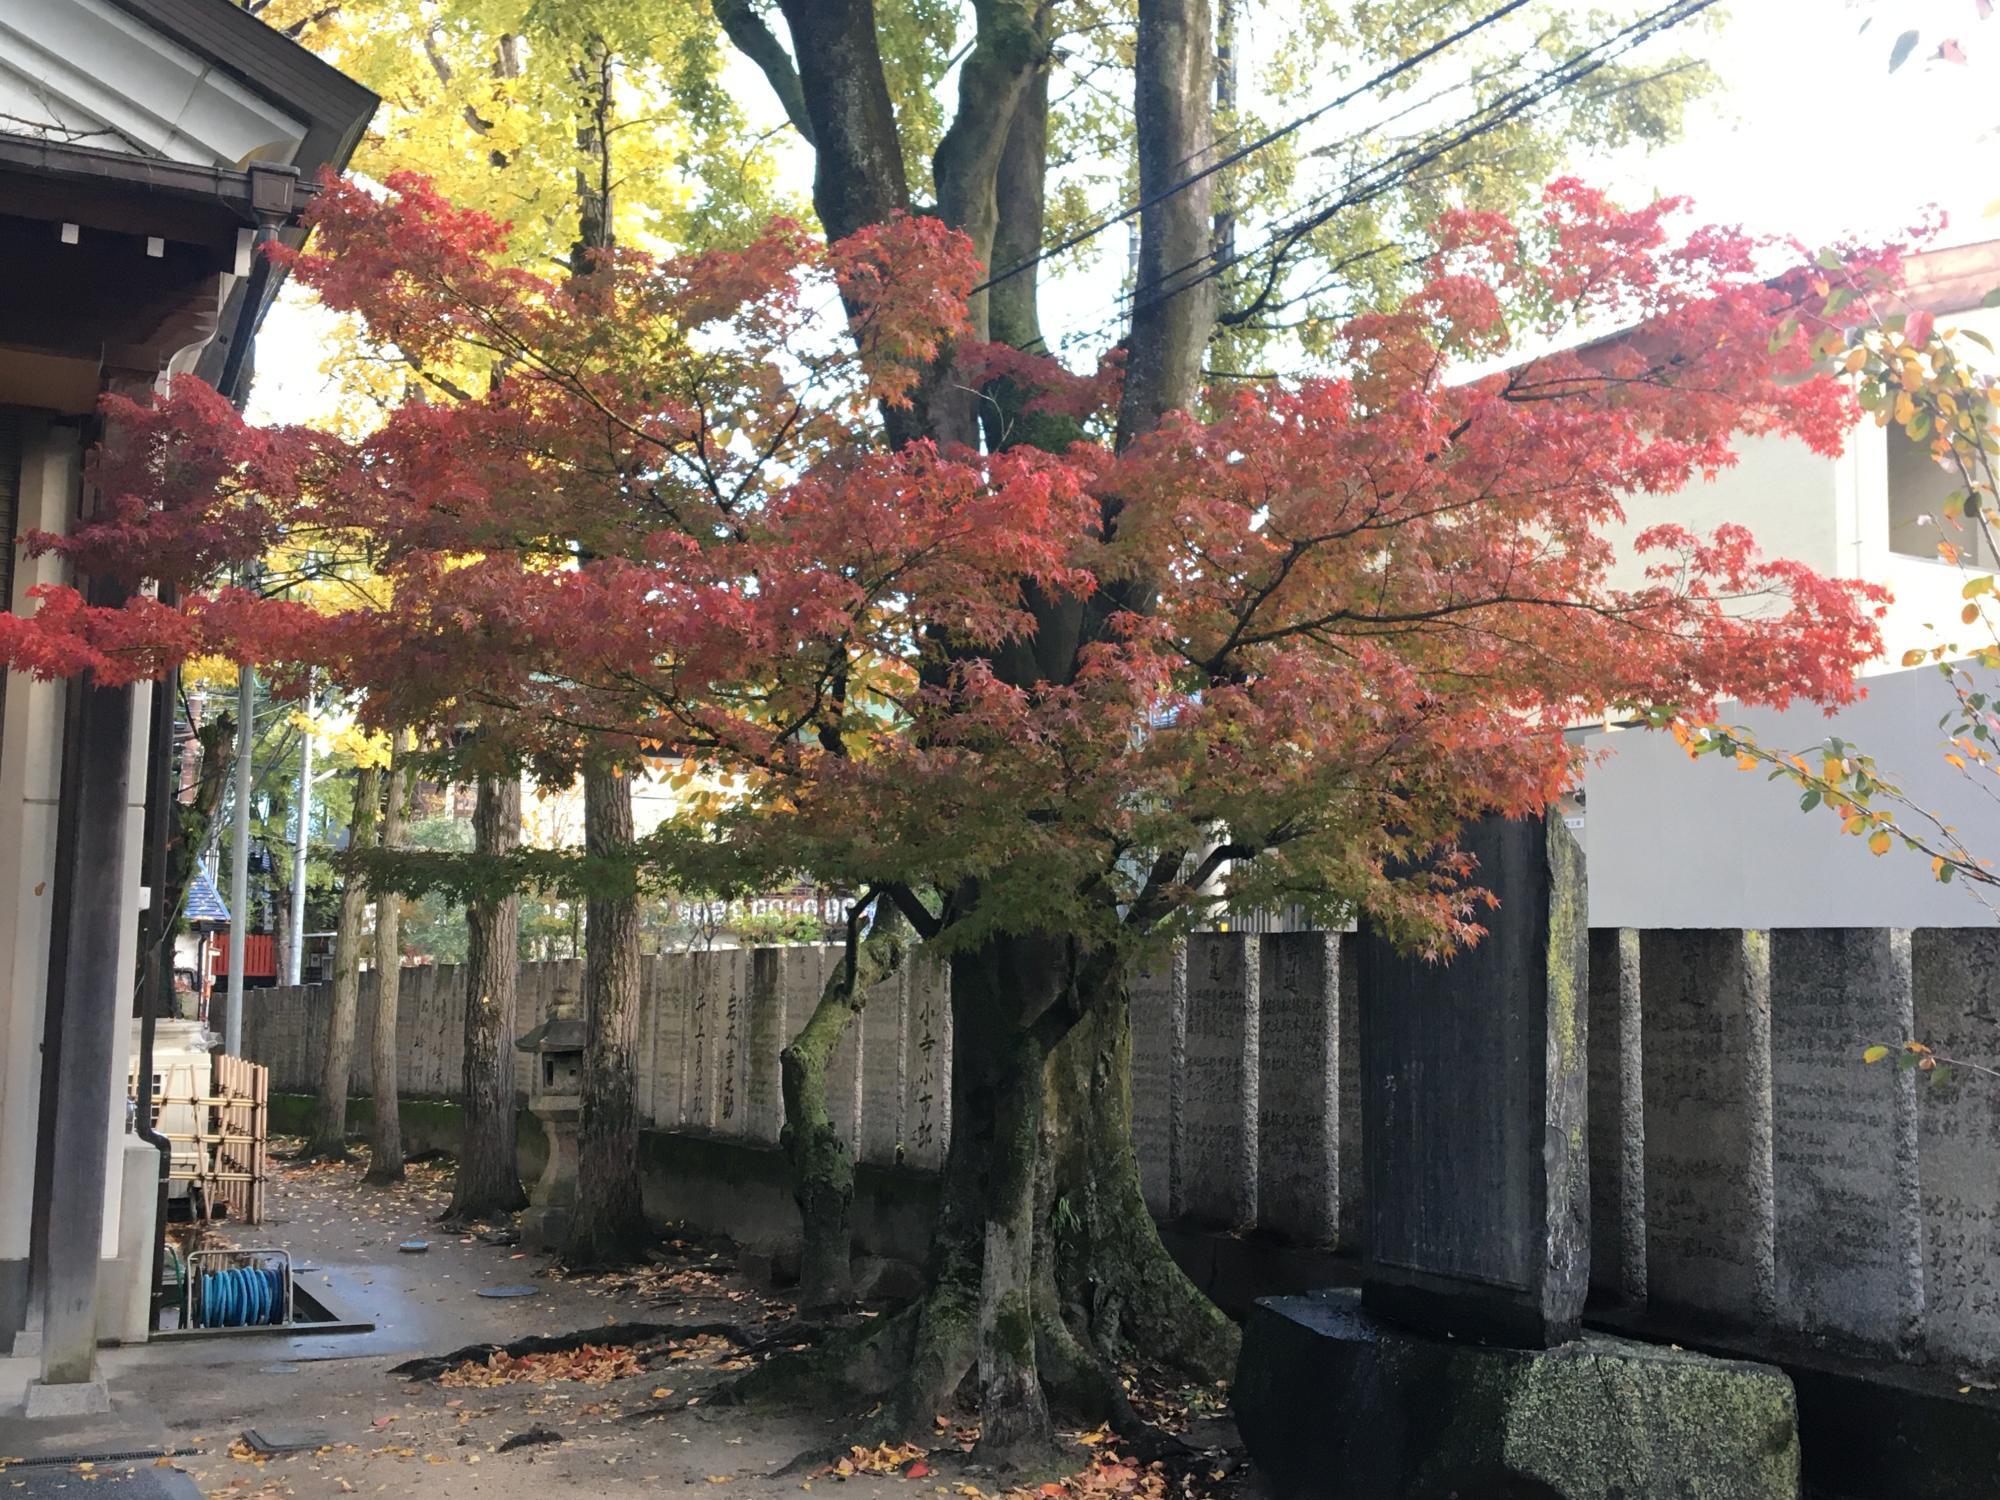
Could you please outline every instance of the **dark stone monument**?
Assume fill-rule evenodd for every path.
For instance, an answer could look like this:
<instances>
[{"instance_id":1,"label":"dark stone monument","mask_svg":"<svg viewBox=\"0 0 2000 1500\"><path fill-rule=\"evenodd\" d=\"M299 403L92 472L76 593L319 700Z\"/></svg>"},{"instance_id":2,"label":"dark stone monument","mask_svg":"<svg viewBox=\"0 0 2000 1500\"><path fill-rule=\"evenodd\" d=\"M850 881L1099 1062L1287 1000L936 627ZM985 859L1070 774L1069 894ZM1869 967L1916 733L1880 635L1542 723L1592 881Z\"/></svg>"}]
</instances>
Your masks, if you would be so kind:
<instances>
[{"instance_id":1,"label":"dark stone monument","mask_svg":"<svg viewBox=\"0 0 2000 1500\"><path fill-rule=\"evenodd\" d=\"M1364 1137L1369 1143L1363 1304L1369 1311L1442 1333L1532 1347L1551 1347L1577 1335L1587 1286L1588 1192L1584 1140L1588 950L1581 853L1559 822L1489 820L1465 831L1462 844L1478 861L1477 879L1500 898L1483 939L1442 964L1402 954L1377 934L1363 933L1360 978Z\"/></svg>"},{"instance_id":2,"label":"dark stone monument","mask_svg":"<svg viewBox=\"0 0 2000 1500\"><path fill-rule=\"evenodd\" d=\"M1359 1002L1368 1232L1362 1288L1260 1300L1247 1319L1234 1399L1240 1432L1277 1500L1338 1493L1345 1500L1630 1500L1637 1496L1702 1496L1704 1500L1796 1500L1800 1466L1791 1382L1778 1370L1580 1332L1590 1265L1587 1101L1588 949L1582 857L1560 820L1486 821L1464 830L1461 845L1478 860L1476 879L1499 898L1482 941L1441 964L1410 957L1364 931Z\"/></svg>"}]
</instances>

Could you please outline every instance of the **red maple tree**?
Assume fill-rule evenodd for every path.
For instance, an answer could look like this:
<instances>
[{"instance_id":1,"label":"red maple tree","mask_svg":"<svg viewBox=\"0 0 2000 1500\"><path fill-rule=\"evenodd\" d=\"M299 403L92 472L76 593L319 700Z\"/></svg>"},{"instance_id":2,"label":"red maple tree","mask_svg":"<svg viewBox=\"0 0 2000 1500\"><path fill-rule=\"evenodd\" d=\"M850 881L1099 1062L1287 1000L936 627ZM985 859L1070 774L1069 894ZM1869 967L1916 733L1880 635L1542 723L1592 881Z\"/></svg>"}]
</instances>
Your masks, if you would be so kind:
<instances>
[{"instance_id":1,"label":"red maple tree","mask_svg":"<svg viewBox=\"0 0 2000 1500\"><path fill-rule=\"evenodd\" d=\"M1572 181L1555 184L1532 223L1453 214L1439 226L1426 286L1397 310L1353 320L1327 377L1238 391L1114 454L1115 362L1090 377L963 338L978 267L964 239L923 218L876 226L828 251L782 223L746 251L661 260L619 250L589 278L544 278L501 263L502 229L401 178L386 198L329 184L295 274L441 385L476 367L485 393L399 406L367 437L253 426L192 380L148 408L115 401L96 473L104 514L54 546L84 570L172 580L181 602L94 610L70 590L44 590L33 618L0 621L0 657L18 668L134 679L201 652L332 674L382 723L443 729L469 720L550 775L572 775L586 745L698 763L740 778L740 793L663 830L648 853L695 878L805 870L894 902L953 959L955 1125L929 1296L894 1327L909 1372L894 1411L925 1424L977 1359L990 1433L1043 1425L1035 1343L1008 1336L1010 1308L1058 1342L1057 1298L1037 1294L1032 1164L1043 1058L1079 1019L1122 1000L1129 958L1228 901L1366 916L1410 942L1443 947L1477 932L1471 883L1398 875L1474 816L1543 810L1579 772L1565 726L1672 703L1845 701L1875 644L1874 589L1757 555L1746 530L1648 532L1646 582L1614 588L1606 532L1630 491L1670 491L1728 465L1742 435L1785 432L1831 453L1855 414L1822 358L1860 313L1852 289L1895 257L1856 251L1851 270L1764 274L1769 247L1721 230L1675 231L1672 202L1626 212ZM940 360L969 382L1003 377L1075 425L1069 449L886 446L878 409L904 401ZM317 609L212 583L282 538L290 555L366 559L387 601ZM1606 324L1636 331L1591 345L1564 341Z\"/></svg>"}]
</instances>

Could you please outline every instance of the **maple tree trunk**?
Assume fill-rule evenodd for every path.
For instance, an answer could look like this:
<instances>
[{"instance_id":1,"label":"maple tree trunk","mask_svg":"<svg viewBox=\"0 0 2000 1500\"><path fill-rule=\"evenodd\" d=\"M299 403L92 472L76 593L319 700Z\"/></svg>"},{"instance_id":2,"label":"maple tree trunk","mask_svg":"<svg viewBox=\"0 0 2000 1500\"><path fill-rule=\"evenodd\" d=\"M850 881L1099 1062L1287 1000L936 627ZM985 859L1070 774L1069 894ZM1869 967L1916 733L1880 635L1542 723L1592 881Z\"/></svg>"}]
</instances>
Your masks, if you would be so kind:
<instances>
[{"instance_id":1,"label":"maple tree trunk","mask_svg":"<svg viewBox=\"0 0 2000 1500\"><path fill-rule=\"evenodd\" d=\"M587 1030L576 1208L563 1255L571 1265L607 1265L635 1260L646 1242L639 1172L639 1123L636 1099L636 1058L640 963L638 898L628 870L613 875L599 869L587 901L583 998ZM594 756L585 769L585 840L587 854L616 859L629 856L634 836L631 782L610 764Z\"/></svg>"},{"instance_id":2,"label":"maple tree trunk","mask_svg":"<svg viewBox=\"0 0 2000 1500\"><path fill-rule=\"evenodd\" d=\"M456 1219L484 1219L512 1212L526 1204L517 1164L517 1098L514 1059L518 965L519 898L512 894L469 902L462 1102L463 1134L449 1216ZM521 788L518 776L480 778L474 817L475 853L491 856L506 854L520 842Z\"/></svg>"},{"instance_id":3,"label":"maple tree trunk","mask_svg":"<svg viewBox=\"0 0 2000 1500\"><path fill-rule=\"evenodd\" d=\"M373 1092L370 1164L364 1180L385 1184L403 1180L405 1172L397 1071L399 1062L398 1029L401 959L400 941L401 895L385 887L376 891L375 965L377 989L372 1051ZM390 852L402 846L410 775L405 738L400 733L393 738L379 846Z\"/></svg>"},{"instance_id":4,"label":"maple tree trunk","mask_svg":"<svg viewBox=\"0 0 2000 1500\"><path fill-rule=\"evenodd\" d=\"M1103 1360L1131 1347L1204 1383L1226 1379L1234 1372L1239 1330L1189 1279L1167 1250L1144 1200L1133 1138L1130 1084L1132 1039L1129 997L1122 976L1107 985L1075 1028L1054 1049L1048 1066L1043 1147L1046 1163L1043 1224L1058 1307L1093 1355Z\"/></svg>"},{"instance_id":5,"label":"maple tree trunk","mask_svg":"<svg viewBox=\"0 0 2000 1500\"><path fill-rule=\"evenodd\" d=\"M886 903L878 904L875 928L855 944L852 976L845 960L829 978L811 1016L780 1057L785 1122L779 1140L792 1172L794 1198L800 1211L802 1232L799 1306L815 1312L851 1302L851 1209L854 1186L854 1155L832 1122L827 1093L827 1072L832 1054L861 1013L868 991L901 968L908 954L908 928Z\"/></svg>"},{"instance_id":6,"label":"maple tree trunk","mask_svg":"<svg viewBox=\"0 0 2000 1500\"><path fill-rule=\"evenodd\" d=\"M302 1157L307 1160L346 1160L349 1154L346 1143L347 1103L352 1074L360 973L362 928L367 892L366 882L351 871L343 882L336 927L334 976L319 1088ZM379 770L369 766L357 772L349 840L350 852L366 849L373 838L380 779Z\"/></svg>"}]
</instances>

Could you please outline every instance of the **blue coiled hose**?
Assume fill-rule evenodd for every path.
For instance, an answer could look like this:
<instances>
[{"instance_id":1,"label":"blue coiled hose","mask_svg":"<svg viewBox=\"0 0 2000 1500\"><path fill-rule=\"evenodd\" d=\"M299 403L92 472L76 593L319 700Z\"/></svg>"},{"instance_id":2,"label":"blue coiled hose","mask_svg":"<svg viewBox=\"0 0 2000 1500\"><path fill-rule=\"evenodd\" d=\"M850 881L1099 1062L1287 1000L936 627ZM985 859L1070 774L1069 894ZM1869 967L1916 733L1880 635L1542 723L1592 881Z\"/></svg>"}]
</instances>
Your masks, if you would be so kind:
<instances>
[{"instance_id":1,"label":"blue coiled hose","mask_svg":"<svg viewBox=\"0 0 2000 1500\"><path fill-rule=\"evenodd\" d=\"M199 1325L206 1327L233 1327L279 1325L285 1321L284 1270L276 1267L237 1267L203 1273L200 1284Z\"/></svg>"}]
</instances>

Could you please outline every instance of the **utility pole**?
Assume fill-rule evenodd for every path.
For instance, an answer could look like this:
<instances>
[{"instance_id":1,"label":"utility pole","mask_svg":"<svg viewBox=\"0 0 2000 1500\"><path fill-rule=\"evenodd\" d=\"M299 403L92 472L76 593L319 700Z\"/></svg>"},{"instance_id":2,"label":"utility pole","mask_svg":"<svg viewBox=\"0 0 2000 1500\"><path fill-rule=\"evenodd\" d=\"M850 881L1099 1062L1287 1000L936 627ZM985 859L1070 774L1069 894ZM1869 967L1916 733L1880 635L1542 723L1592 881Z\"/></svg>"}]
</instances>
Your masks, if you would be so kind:
<instances>
[{"instance_id":1,"label":"utility pole","mask_svg":"<svg viewBox=\"0 0 2000 1500\"><path fill-rule=\"evenodd\" d=\"M239 670L238 706L238 737L232 854L227 993L223 1050L233 1056L241 1056L246 929L248 922L249 805L253 787L252 762L256 684L254 669L246 662Z\"/></svg>"},{"instance_id":2,"label":"utility pole","mask_svg":"<svg viewBox=\"0 0 2000 1500\"><path fill-rule=\"evenodd\" d=\"M309 680L305 709L307 720L302 736L297 804L298 820L294 853L288 941L284 979L286 985L295 986L301 984L309 836L313 780L313 738L310 717L313 706Z\"/></svg>"}]
</instances>

